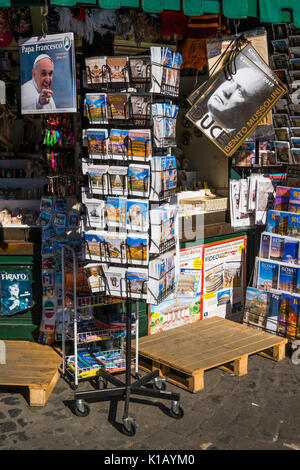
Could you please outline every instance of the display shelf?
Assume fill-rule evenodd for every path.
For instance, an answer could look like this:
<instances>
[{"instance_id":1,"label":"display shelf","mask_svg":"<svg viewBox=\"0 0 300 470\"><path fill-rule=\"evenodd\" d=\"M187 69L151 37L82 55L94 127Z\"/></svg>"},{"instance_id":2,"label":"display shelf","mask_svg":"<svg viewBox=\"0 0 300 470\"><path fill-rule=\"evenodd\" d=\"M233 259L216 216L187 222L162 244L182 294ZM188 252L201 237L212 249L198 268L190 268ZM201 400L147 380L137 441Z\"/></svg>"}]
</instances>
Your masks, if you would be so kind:
<instances>
[{"instance_id":1,"label":"display shelf","mask_svg":"<svg viewBox=\"0 0 300 470\"><path fill-rule=\"evenodd\" d=\"M125 336L125 332L124 328L101 329L95 327L95 328L81 332L77 332L77 340L78 344L83 344L95 342L100 341L107 339L113 339L120 338ZM71 331L66 333L66 340L74 340L74 336Z\"/></svg>"}]
</instances>

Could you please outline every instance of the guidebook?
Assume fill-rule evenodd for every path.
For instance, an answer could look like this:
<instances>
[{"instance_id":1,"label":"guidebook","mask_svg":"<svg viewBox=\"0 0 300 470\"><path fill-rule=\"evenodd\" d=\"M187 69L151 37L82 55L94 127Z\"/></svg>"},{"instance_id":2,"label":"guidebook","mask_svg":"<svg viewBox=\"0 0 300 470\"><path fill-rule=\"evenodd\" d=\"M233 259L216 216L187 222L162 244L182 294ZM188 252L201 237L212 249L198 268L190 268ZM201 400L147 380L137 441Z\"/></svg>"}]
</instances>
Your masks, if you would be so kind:
<instances>
[{"instance_id":1,"label":"guidebook","mask_svg":"<svg viewBox=\"0 0 300 470\"><path fill-rule=\"evenodd\" d=\"M260 328L264 328L266 324L269 307L269 292L250 287L247 287L246 294L245 306L244 310L243 323L255 327Z\"/></svg>"},{"instance_id":2,"label":"guidebook","mask_svg":"<svg viewBox=\"0 0 300 470\"><path fill-rule=\"evenodd\" d=\"M263 260L259 260L258 265L257 284L257 288L260 289L265 290L269 292L271 288L275 289L277 288L279 271L279 265L276 263Z\"/></svg>"},{"instance_id":3,"label":"guidebook","mask_svg":"<svg viewBox=\"0 0 300 470\"><path fill-rule=\"evenodd\" d=\"M275 200L274 209L278 211L288 211L289 206L290 194L290 189L292 189L288 187L278 186L276 188L276 193Z\"/></svg>"},{"instance_id":4,"label":"guidebook","mask_svg":"<svg viewBox=\"0 0 300 470\"><path fill-rule=\"evenodd\" d=\"M290 292L292 293L296 291L297 276L298 268L286 265L280 265L279 268L279 276L278 289L286 292Z\"/></svg>"},{"instance_id":5,"label":"guidebook","mask_svg":"<svg viewBox=\"0 0 300 470\"><path fill-rule=\"evenodd\" d=\"M260 250L259 254L260 258L264 258L269 259L269 253L270 247L271 235L266 233L262 233L261 238Z\"/></svg>"},{"instance_id":6,"label":"guidebook","mask_svg":"<svg viewBox=\"0 0 300 470\"><path fill-rule=\"evenodd\" d=\"M300 190L297 188L291 188L290 190L290 194L288 210L290 212L296 213L300 213Z\"/></svg>"},{"instance_id":7,"label":"guidebook","mask_svg":"<svg viewBox=\"0 0 300 470\"><path fill-rule=\"evenodd\" d=\"M276 292L272 292L268 295L270 295L269 300L269 307L266 325L265 328L266 331L271 333L276 334L278 325L278 316L280 307L281 299L281 294Z\"/></svg>"},{"instance_id":8,"label":"guidebook","mask_svg":"<svg viewBox=\"0 0 300 470\"><path fill-rule=\"evenodd\" d=\"M285 238L280 236L271 236L271 242L270 249L269 258L276 261L282 261L284 250L284 248Z\"/></svg>"},{"instance_id":9,"label":"guidebook","mask_svg":"<svg viewBox=\"0 0 300 470\"><path fill-rule=\"evenodd\" d=\"M285 240L283 257L282 261L286 263L297 264L299 264L299 250L300 242L292 239L286 238Z\"/></svg>"}]
</instances>

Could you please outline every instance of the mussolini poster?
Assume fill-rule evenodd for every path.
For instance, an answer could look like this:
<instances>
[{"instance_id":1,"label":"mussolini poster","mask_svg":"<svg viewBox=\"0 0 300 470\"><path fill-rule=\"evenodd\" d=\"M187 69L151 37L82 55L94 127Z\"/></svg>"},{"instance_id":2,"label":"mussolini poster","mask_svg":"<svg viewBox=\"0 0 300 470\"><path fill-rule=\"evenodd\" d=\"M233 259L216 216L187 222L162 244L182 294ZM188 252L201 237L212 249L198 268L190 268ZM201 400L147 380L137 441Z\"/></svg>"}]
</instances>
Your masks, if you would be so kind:
<instances>
[{"instance_id":1,"label":"mussolini poster","mask_svg":"<svg viewBox=\"0 0 300 470\"><path fill-rule=\"evenodd\" d=\"M193 105L186 115L198 128L228 156L231 156L254 130L263 118L286 92L285 87L269 68L252 46L248 45L237 55L230 74L226 73L225 67L210 77L208 81L199 88L197 94L199 98L195 101L195 93L193 99Z\"/></svg>"}]
</instances>

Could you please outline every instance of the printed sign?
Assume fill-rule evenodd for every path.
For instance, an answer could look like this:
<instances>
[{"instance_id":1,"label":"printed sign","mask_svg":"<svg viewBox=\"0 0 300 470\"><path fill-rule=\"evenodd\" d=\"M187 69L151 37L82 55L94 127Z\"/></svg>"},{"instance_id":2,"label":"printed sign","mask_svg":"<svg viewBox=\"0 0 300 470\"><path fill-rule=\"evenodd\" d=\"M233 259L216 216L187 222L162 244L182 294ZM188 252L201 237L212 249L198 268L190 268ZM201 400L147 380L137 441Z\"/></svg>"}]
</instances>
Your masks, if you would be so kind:
<instances>
[{"instance_id":1,"label":"printed sign","mask_svg":"<svg viewBox=\"0 0 300 470\"><path fill-rule=\"evenodd\" d=\"M19 40L20 65L21 81L21 114L60 113L77 111L76 102L76 75L75 62L74 39L73 33L66 33Z\"/></svg>"},{"instance_id":2,"label":"printed sign","mask_svg":"<svg viewBox=\"0 0 300 470\"><path fill-rule=\"evenodd\" d=\"M29 270L14 268L0 269L0 314L8 316L13 315L29 308L32 306L31 274Z\"/></svg>"}]
</instances>

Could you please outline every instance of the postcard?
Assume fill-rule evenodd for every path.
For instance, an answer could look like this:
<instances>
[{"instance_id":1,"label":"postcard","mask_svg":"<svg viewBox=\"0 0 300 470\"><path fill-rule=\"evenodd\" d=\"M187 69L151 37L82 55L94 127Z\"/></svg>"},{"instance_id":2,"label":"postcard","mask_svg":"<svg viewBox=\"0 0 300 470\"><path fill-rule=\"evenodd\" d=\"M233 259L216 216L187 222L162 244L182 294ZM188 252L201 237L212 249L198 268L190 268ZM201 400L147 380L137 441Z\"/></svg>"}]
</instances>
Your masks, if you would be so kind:
<instances>
[{"instance_id":1,"label":"postcard","mask_svg":"<svg viewBox=\"0 0 300 470\"><path fill-rule=\"evenodd\" d=\"M128 199L126 206L126 227L128 230L145 232L148 231L149 225L149 204L147 200L137 199Z\"/></svg>"},{"instance_id":2,"label":"postcard","mask_svg":"<svg viewBox=\"0 0 300 470\"><path fill-rule=\"evenodd\" d=\"M298 127L300 127L300 116L298 116L290 115L289 118L291 123L291 127L293 128Z\"/></svg>"},{"instance_id":3,"label":"postcard","mask_svg":"<svg viewBox=\"0 0 300 470\"><path fill-rule=\"evenodd\" d=\"M105 290L107 295L122 297L126 297L126 269L122 267L109 266L109 264L101 264L103 272L103 277L105 284Z\"/></svg>"},{"instance_id":4,"label":"postcard","mask_svg":"<svg viewBox=\"0 0 300 470\"><path fill-rule=\"evenodd\" d=\"M279 53L287 53L288 51L288 47L290 46L289 39L287 38L281 38L283 39L279 39L273 40L271 41L273 46L274 52Z\"/></svg>"},{"instance_id":5,"label":"postcard","mask_svg":"<svg viewBox=\"0 0 300 470\"><path fill-rule=\"evenodd\" d=\"M130 94L126 93L116 93L112 94L107 94L107 115L108 119L114 119L123 120L129 118L129 100Z\"/></svg>"},{"instance_id":6,"label":"postcard","mask_svg":"<svg viewBox=\"0 0 300 470\"><path fill-rule=\"evenodd\" d=\"M289 38L290 46L293 47L299 47L300 45L300 35L290 35Z\"/></svg>"},{"instance_id":7,"label":"postcard","mask_svg":"<svg viewBox=\"0 0 300 470\"><path fill-rule=\"evenodd\" d=\"M278 114L273 114L273 122L274 128L282 127L286 127L285 128L290 126L289 115L287 114L280 114L276 113Z\"/></svg>"},{"instance_id":8,"label":"postcard","mask_svg":"<svg viewBox=\"0 0 300 470\"><path fill-rule=\"evenodd\" d=\"M89 58L85 58L86 74L87 84L104 83L107 81L106 57L91 57Z\"/></svg>"},{"instance_id":9,"label":"postcard","mask_svg":"<svg viewBox=\"0 0 300 470\"><path fill-rule=\"evenodd\" d=\"M128 191L128 180L127 176L128 172L128 168L119 166L110 166L107 171L107 175L109 191L109 194L114 195L127 195Z\"/></svg>"},{"instance_id":10,"label":"postcard","mask_svg":"<svg viewBox=\"0 0 300 470\"><path fill-rule=\"evenodd\" d=\"M151 84L151 58L146 56L132 56L128 58L129 65L130 83L136 88L146 88L147 84Z\"/></svg>"},{"instance_id":11,"label":"postcard","mask_svg":"<svg viewBox=\"0 0 300 470\"><path fill-rule=\"evenodd\" d=\"M103 158L107 158L107 143L108 133L106 129L86 129L84 132L84 138L86 138L88 147L89 157L97 159Z\"/></svg>"},{"instance_id":12,"label":"postcard","mask_svg":"<svg viewBox=\"0 0 300 470\"><path fill-rule=\"evenodd\" d=\"M274 112L277 113L282 113L287 114L288 112L288 103L287 99L281 99L275 104L274 108Z\"/></svg>"},{"instance_id":13,"label":"postcard","mask_svg":"<svg viewBox=\"0 0 300 470\"><path fill-rule=\"evenodd\" d=\"M286 238L284 243L283 262L291 264L299 264L299 250L300 242L292 239Z\"/></svg>"},{"instance_id":14,"label":"postcard","mask_svg":"<svg viewBox=\"0 0 300 470\"><path fill-rule=\"evenodd\" d=\"M105 201L104 201L97 199L90 199L89 202L84 202L86 209L85 220L85 224L86 226L95 228L104 229L106 225L105 216Z\"/></svg>"},{"instance_id":15,"label":"postcard","mask_svg":"<svg viewBox=\"0 0 300 470\"><path fill-rule=\"evenodd\" d=\"M244 167L250 167L254 166L255 162L255 153L251 151L238 151L240 150L236 151L232 157L232 164L233 166Z\"/></svg>"},{"instance_id":16,"label":"postcard","mask_svg":"<svg viewBox=\"0 0 300 470\"><path fill-rule=\"evenodd\" d=\"M290 131L292 136L295 137L300 137L300 127L290 127Z\"/></svg>"},{"instance_id":17,"label":"postcard","mask_svg":"<svg viewBox=\"0 0 300 470\"><path fill-rule=\"evenodd\" d=\"M97 231L91 230L84 232L85 251L85 255L86 259L91 260L100 261L102 257L103 257L105 253L101 250L101 244L103 241L103 236Z\"/></svg>"},{"instance_id":18,"label":"postcard","mask_svg":"<svg viewBox=\"0 0 300 470\"><path fill-rule=\"evenodd\" d=\"M124 129L111 129L110 131L109 138L108 151L111 157L116 159L127 160L128 156L128 139L129 131Z\"/></svg>"},{"instance_id":19,"label":"postcard","mask_svg":"<svg viewBox=\"0 0 300 470\"><path fill-rule=\"evenodd\" d=\"M288 49L289 57L295 59L296 59L300 58L300 48L299 46L297 47L289 47Z\"/></svg>"},{"instance_id":20,"label":"postcard","mask_svg":"<svg viewBox=\"0 0 300 470\"><path fill-rule=\"evenodd\" d=\"M273 67L271 68L278 69L287 68L288 64L289 57L287 54L281 53L283 54L275 54L271 56L271 61L273 65Z\"/></svg>"},{"instance_id":21,"label":"postcard","mask_svg":"<svg viewBox=\"0 0 300 470\"><path fill-rule=\"evenodd\" d=\"M300 70L289 70L288 73L291 81L295 81L300 80ZM299 59L294 59L297 60Z\"/></svg>"},{"instance_id":22,"label":"postcard","mask_svg":"<svg viewBox=\"0 0 300 470\"><path fill-rule=\"evenodd\" d=\"M130 95L130 105L131 109L130 113L131 117L136 125L146 125L151 119L152 114L151 113L151 97L148 95L142 95Z\"/></svg>"},{"instance_id":23,"label":"postcard","mask_svg":"<svg viewBox=\"0 0 300 470\"><path fill-rule=\"evenodd\" d=\"M107 176L108 166L104 165L103 166L99 165L88 166L89 183L90 181L91 192L94 194L108 194L108 185Z\"/></svg>"},{"instance_id":24,"label":"postcard","mask_svg":"<svg viewBox=\"0 0 300 470\"><path fill-rule=\"evenodd\" d=\"M135 264L148 265L149 255L148 242L149 244L148 234L131 234L127 235L126 242L126 246L127 260L128 264Z\"/></svg>"},{"instance_id":25,"label":"postcard","mask_svg":"<svg viewBox=\"0 0 300 470\"><path fill-rule=\"evenodd\" d=\"M107 223L109 227L125 227L126 221L126 202L127 202L126 198L118 197L106 197L106 205Z\"/></svg>"},{"instance_id":26,"label":"postcard","mask_svg":"<svg viewBox=\"0 0 300 470\"><path fill-rule=\"evenodd\" d=\"M259 153L259 162L260 166L272 166L277 165L277 157L275 152L273 151L264 151L260 150Z\"/></svg>"},{"instance_id":27,"label":"postcard","mask_svg":"<svg viewBox=\"0 0 300 470\"><path fill-rule=\"evenodd\" d=\"M298 137L291 137L291 147L296 148L300 148L300 138Z\"/></svg>"},{"instance_id":28,"label":"postcard","mask_svg":"<svg viewBox=\"0 0 300 470\"><path fill-rule=\"evenodd\" d=\"M127 289L127 293L129 298L142 299L146 299L147 297L148 281L149 283L148 276L148 270L140 268L128 268L126 273Z\"/></svg>"},{"instance_id":29,"label":"postcard","mask_svg":"<svg viewBox=\"0 0 300 470\"><path fill-rule=\"evenodd\" d=\"M126 263L126 235L124 234L112 232L103 232L102 234L104 239L102 243L104 244L103 249L105 256L105 260L110 263Z\"/></svg>"},{"instance_id":30,"label":"postcard","mask_svg":"<svg viewBox=\"0 0 300 470\"><path fill-rule=\"evenodd\" d=\"M128 82L129 80L127 65L128 57L122 56L116 56L112 57L107 57L106 63L108 71L108 81L113 83L117 83Z\"/></svg>"},{"instance_id":31,"label":"postcard","mask_svg":"<svg viewBox=\"0 0 300 470\"><path fill-rule=\"evenodd\" d=\"M290 145L289 142L275 141L274 140L274 145L277 162L286 164L291 163L290 149Z\"/></svg>"},{"instance_id":32,"label":"postcard","mask_svg":"<svg viewBox=\"0 0 300 470\"><path fill-rule=\"evenodd\" d=\"M290 150L294 165L295 164L300 164L300 148L291 148Z\"/></svg>"},{"instance_id":33,"label":"postcard","mask_svg":"<svg viewBox=\"0 0 300 470\"><path fill-rule=\"evenodd\" d=\"M291 70L300 70L300 59L297 58L293 58L289 60L289 62Z\"/></svg>"},{"instance_id":34,"label":"postcard","mask_svg":"<svg viewBox=\"0 0 300 470\"><path fill-rule=\"evenodd\" d=\"M106 93L101 93L95 94L89 93L85 95L85 112L88 119L90 123L94 124L103 123L107 123L107 114Z\"/></svg>"},{"instance_id":35,"label":"postcard","mask_svg":"<svg viewBox=\"0 0 300 470\"><path fill-rule=\"evenodd\" d=\"M257 279L257 288L260 289L265 290L269 292L271 288L275 289L277 288L279 271L279 267L278 263L261 260L259 260L258 272Z\"/></svg>"},{"instance_id":36,"label":"postcard","mask_svg":"<svg viewBox=\"0 0 300 470\"><path fill-rule=\"evenodd\" d=\"M270 247L271 235L266 233L263 233L261 236L260 250L259 254L260 258L264 258L269 259L269 253Z\"/></svg>"},{"instance_id":37,"label":"postcard","mask_svg":"<svg viewBox=\"0 0 300 470\"><path fill-rule=\"evenodd\" d=\"M276 189L276 193L275 200L274 209L278 211L287 211L289 210L290 190L291 188L283 186L277 186Z\"/></svg>"},{"instance_id":38,"label":"postcard","mask_svg":"<svg viewBox=\"0 0 300 470\"><path fill-rule=\"evenodd\" d=\"M300 213L300 190L297 188L290 188L289 209L288 207L288 210L289 212L298 213Z\"/></svg>"},{"instance_id":39,"label":"postcard","mask_svg":"<svg viewBox=\"0 0 300 470\"><path fill-rule=\"evenodd\" d=\"M103 277L103 272L102 268L100 264L96 264L90 263L84 267L84 271L86 276L87 276L88 283L93 293L98 292L103 292L105 289L105 283Z\"/></svg>"},{"instance_id":40,"label":"postcard","mask_svg":"<svg viewBox=\"0 0 300 470\"><path fill-rule=\"evenodd\" d=\"M139 130L129 130L128 139L128 158L137 160L146 161L150 160L151 154L151 131L148 129L143 129Z\"/></svg>"},{"instance_id":41,"label":"postcard","mask_svg":"<svg viewBox=\"0 0 300 470\"><path fill-rule=\"evenodd\" d=\"M277 141L289 141L289 128L287 127L285 128L276 128L274 129L275 133L275 137Z\"/></svg>"},{"instance_id":42,"label":"postcard","mask_svg":"<svg viewBox=\"0 0 300 470\"><path fill-rule=\"evenodd\" d=\"M133 195L147 197L149 196L150 186L150 169L149 165L130 164L128 167L128 194Z\"/></svg>"}]
</instances>

